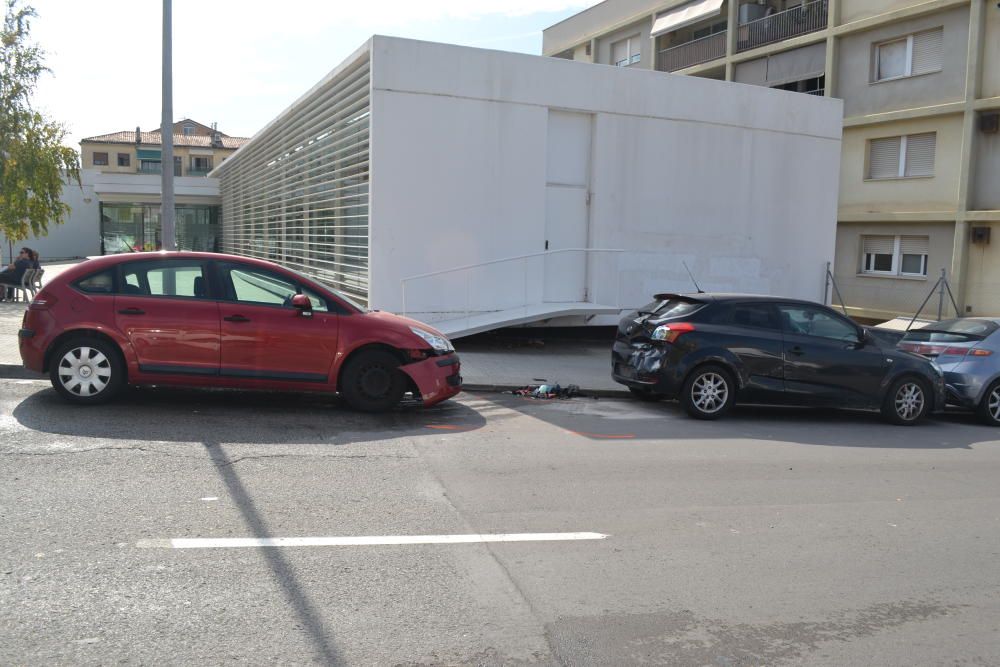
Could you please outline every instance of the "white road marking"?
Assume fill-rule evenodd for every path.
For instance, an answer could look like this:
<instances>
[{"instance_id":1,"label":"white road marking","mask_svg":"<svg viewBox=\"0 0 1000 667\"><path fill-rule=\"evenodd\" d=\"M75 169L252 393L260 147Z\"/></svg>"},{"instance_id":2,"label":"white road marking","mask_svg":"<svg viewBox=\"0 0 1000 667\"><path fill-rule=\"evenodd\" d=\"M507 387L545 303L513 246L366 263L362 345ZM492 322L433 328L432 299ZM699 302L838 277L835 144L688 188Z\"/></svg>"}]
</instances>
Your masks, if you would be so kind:
<instances>
[{"instance_id":1,"label":"white road marking","mask_svg":"<svg viewBox=\"0 0 1000 667\"><path fill-rule=\"evenodd\" d=\"M219 497L203 497L199 500L206 501L217 501Z\"/></svg>"},{"instance_id":2,"label":"white road marking","mask_svg":"<svg viewBox=\"0 0 1000 667\"><path fill-rule=\"evenodd\" d=\"M231 538L185 538L161 540L141 540L136 543L139 548L171 548L175 549L322 546L371 546L394 545L457 544L484 543L586 540L605 540L609 535L590 532L575 532L573 533L525 533L501 534L433 535L392 536L326 537Z\"/></svg>"}]
</instances>

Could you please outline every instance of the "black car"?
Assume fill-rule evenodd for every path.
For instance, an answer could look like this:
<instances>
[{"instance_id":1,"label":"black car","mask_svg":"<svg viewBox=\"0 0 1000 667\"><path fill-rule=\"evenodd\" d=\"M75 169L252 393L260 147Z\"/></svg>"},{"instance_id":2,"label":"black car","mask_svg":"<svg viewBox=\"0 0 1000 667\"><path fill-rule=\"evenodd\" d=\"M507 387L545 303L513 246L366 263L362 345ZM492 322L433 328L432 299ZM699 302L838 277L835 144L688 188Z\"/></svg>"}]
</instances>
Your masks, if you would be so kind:
<instances>
[{"instance_id":1,"label":"black car","mask_svg":"<svg viewBox=\"0 0 1000 667\"><path fill-rule=\"evenodd\" d=\"M613 378L643 399L678 398L692 417L716 420L738 403L826 406L879 410L888 421L904 425L915 424L932 411L944 407L944 385L941 371L924 357L900 350L875 338L868 331L828 307L807 301L761 296L701 293L693 295L659 294L655 301L621 319L612 353Z\"/></svg>"}]
</instances>

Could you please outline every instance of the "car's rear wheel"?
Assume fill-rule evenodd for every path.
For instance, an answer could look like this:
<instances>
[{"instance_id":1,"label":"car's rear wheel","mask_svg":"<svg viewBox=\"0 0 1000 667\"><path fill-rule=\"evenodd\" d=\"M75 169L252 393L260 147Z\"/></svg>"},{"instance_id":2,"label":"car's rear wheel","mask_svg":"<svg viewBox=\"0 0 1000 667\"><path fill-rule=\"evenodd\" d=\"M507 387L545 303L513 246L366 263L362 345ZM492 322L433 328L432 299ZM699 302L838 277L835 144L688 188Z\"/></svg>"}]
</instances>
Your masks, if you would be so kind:
<instances>
[{"instance_id":1,"label":"car's rear wheel","mask_svg":"<svg viewBox=\"0 0 1000 667\"><path fill-rule=\"evenodd\" d=\"M64 398L77 404L96 404L103 403L113 398L125 384L125 367L118 349L109 342L96 338L81 337L70 340L60 346L53 355L50 365L50 380L54 388Z\"/></svg>"},{"instance_id":2,"label":"car's rear wheel","mask_svg":"<svg viewBox=\"0 0 1000 667\"><path fill-rule=\"evenodd\" d=\"M730 372L717 365L708 365L696 369L686 380L681 397L682 404L688 413L697 419L710 420L721 418L731 409L735 401L736 388L734 379Z\"/></svg>"},{"instance_id":3,"label":"car's rear wheel","mask_svg":"<svg viewBox=\"0 0 1000 667\"><path fill-rule=\"evenodd\" d=\"M404 395L406 388L405 378L399 368L400 362L390 353L383 350L366 350L352 357L346 362L341 378L340 392L349 405L356 410L367 412L379 412L388 410L397 405Z\"/></svg>"},{"instance_id":4,"label":"car's rear wheel","mask_svg":"<svg viewBox=\"0 0 1000 667\"><path fill-rule=\"evenodd\" d=\"M993 426L1000 426L1000 380L997 380L988 388L977 410L978 414L982 421Z\"/></svg>"},{"instance_id":5,"label":"car's rear wheel","mask_svg":"<svg viewBox=\"0 0 1000 667\"><path fill-rule=\"evenodd\" d=\"M663 399L664 395L653 391L650 389L642 387L628 387L629 392L636 398L642 401L651 402L659 401Z\"/></svg>"},{"instance_id":6,"label":"car's rear wheel","mask_svg":"<svg viewBox=\"0 0 1000 667\"><path fill-rule=\"evenodd\" d=\"M887 421L899 425L914 425L920 422L927 414L931 407L931 398L925 382L912 377L904 377L893 383L886 395L881 411L882 415Z\"/></svg>"}]
</instances>

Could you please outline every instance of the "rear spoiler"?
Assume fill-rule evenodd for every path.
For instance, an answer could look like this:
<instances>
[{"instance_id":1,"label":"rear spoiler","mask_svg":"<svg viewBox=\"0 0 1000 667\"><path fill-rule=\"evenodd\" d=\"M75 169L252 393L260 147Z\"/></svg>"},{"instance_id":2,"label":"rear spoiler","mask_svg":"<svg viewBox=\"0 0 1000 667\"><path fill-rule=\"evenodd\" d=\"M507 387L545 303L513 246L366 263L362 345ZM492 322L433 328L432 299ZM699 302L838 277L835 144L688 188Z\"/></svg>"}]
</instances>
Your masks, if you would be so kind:
<instances>
[{"instance_id":1,"label":"rear spoiler","mask_svg":"<svg viewBox=\"0 0 1000 667\"><path fill-rule=\"evenodd\" d=\"M654 294L654 299L659 301L674 300L690 303L705 303L709 300L699 295L695 296L669 293Z\"/></svg>"}]
</instances>

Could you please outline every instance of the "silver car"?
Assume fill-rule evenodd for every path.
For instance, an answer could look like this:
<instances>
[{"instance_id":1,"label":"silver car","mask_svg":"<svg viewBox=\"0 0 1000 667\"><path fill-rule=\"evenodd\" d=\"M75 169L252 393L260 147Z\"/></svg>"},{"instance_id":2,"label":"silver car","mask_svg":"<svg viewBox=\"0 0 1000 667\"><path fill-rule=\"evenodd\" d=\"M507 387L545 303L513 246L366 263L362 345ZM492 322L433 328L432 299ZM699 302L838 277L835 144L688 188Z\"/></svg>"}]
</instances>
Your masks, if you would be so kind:
<instances>
[{"instance_id":1,"label":"silver car","mask_svg":"<svg viewBox=\"0 0 1000 667\"><path fill-rule=\"evenodd\" d=\"M1000 425L1000 318L969 317L932 323L922 328L908 331L898 345L902 349L920 354L933 360L944 373L948 403L974 409L983 421L991 425Z\"/></svg>"}]
</instances>

